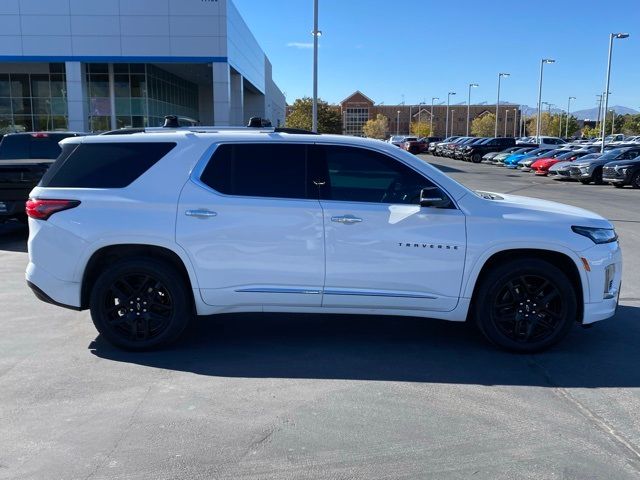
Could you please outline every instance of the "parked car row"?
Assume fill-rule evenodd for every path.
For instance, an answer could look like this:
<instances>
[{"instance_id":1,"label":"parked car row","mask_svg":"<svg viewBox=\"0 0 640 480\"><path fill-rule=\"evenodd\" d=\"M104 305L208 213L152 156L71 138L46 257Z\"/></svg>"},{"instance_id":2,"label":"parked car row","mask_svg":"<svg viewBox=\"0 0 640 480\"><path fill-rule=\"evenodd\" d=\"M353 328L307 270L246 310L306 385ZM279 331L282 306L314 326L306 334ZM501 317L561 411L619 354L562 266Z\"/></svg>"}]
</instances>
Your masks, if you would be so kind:
<instances>
[{"instance_id":1,"label":"parked car row","mask_svg":"<svg viewBox=\"0 0 640 480\"><path fill-rule=\"evenodd\" d=\"M396 135L389 138L388 142L409 152L415 154L426 153L431 144L435 142L439 142L443 140L443 137L439 137L431 136L427 137L405 136Z\"/></svg>"},{"instance_id":2,"label":"parked car row","mask_svg":"<svg viewBox=\"0 0 640 480\"><path fill-rule=\"evenodd\" d=\"M556 137L541 137L540 143L534 144L526 140L517 142L512 138L491 138L458 137L447 139L431 146L429 152L436 156L442 156L479 163L484 163L522 172L532 172L538 176L547 176L554 179L579 181L584 184L600 184L609 183L619 188L628 185L640 189L640 139L633 138L622 141L609 137L605 139L604 153L601 153L602 145L601 140L589 142L579 141L566 142Z\"/></svg>"}]
</instances>

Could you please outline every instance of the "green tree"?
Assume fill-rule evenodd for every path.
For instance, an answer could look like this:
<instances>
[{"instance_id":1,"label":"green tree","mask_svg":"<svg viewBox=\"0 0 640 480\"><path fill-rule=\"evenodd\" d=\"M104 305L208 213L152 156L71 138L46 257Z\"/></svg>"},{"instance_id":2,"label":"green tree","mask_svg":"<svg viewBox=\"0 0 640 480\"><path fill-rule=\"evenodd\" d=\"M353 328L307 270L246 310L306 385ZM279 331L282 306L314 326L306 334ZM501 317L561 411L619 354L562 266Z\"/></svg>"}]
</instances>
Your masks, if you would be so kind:
<instances>
[{"instance_id":1,"label":"green tree","mask_svg":"<svg viewBox=\"0 0 640 480\"><path fill-rule=\"evenodd\" d=\"M473 119L471 126L471 132L474 136L483 137L489 137L494 135L495 131L495 114L491 113Z\"/></svg>"},{"instance_id":2,"label":"green tree","mask_svg":"<svg viewBox=\"0 0 640 480\"><path fill-rule=\"evenodd\" d=\"M371 119L366 122L363 127L363 132L366 137L384 140L389 127L389 119L385 116L381 114L377 114L376 119Z\"/></svg>"},{"instance_id":3,"label":"green tree","mask_svg":"<svg viewBox=\"0 0 640 480\"><path fill-rule=\"evenodd\" d=\"M599 136L600 134L600 130L595 127L591 127L587 125L582 130L582 136L585 138L595 138Z\"/></svg>"},{"instance_id":4,"label":"green tree","mask_svg":"<svg viewBox=\"0 0 640 480\"><path fill-rule=\"evenodd\" d=\"M624 117L622 129L622 133L629 135L640 135L640 113L635 115L624 115Z\"/></svg>"},{"instance_id":5,"label":"green tree","mask_svg":"<svg viewBox=\"0 0 640 480\"><path fill-rule=\"evenodd\" d=\"M300 99L296 99L286 120L286 126L290 128L297 128L311 131L312 127L312 112L313 100L309 97L305 97ZM338 134L342 133L342 120L340 112L336 108L331 106L326 102L318 99L318 133Z\"/></svg>"},{"instance_id":6,"label":"green tree","mask_svg":"<svg viewBox=\"0 0 640 480\"><path fill-rule=\"evenodd\" d=\"M421 122L412 122L411 125L410 130L413 135L419 137L425 137L429 136L431 132L430 130L430 126L428 122L423 121Z\"/></svg>"}]
</instances>

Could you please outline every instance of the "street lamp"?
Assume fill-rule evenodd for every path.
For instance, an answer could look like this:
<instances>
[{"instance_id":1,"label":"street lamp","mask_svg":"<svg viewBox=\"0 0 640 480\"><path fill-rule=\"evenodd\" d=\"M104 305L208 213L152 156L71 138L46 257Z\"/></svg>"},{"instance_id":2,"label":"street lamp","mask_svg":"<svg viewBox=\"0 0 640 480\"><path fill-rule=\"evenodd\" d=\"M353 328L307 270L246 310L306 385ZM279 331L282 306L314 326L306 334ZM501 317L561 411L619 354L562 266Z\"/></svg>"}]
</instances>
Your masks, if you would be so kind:
<instances>
[{"instance_id":1,"label":"street lamp","mask_svg":"<svg viewBox=\"0 0 640 480\"><path fill-rule=\"evenodd\" d=\"M548 135L550 135L551 115L551 106L552 104L548 102L542 102L542 106L543 105L547 106L548 110L548 127L547 132L544 132ZM540 128L542 129L542 123Z\"/></svg>"},{"instance_id":2,"label":"street lamp","mask_svg":"<svg viewBox=\"0 0 640 480\"><path fill-rule=\"evenodd\" d=\"M611 135L614 135L615 117L615 110L611 109L610 111L612 114L612 122Z\"/></svg>"},{"instance_id":3,"label":"street lamp","mask_svg":"<svg viewBox=\"0 0 640 480\"><path fill-rule=\"evenodd\" d=\"M317 133L318 129L318 38L323 34L318 28L318 0L314 0L314 27L312 34L314 38L313 43L313 94L312 117L312 131Z\"/></svg>"},{"instance_id":4,"label":"street lamp","mask_svg":"<svg viewBox=\"0 0 640 480\"><path fill-rule=\"evenodd\" d=\"M432 136L434 135L433 128L433 112L434 102L435 100L439 100L439 97L432 97L431 102L431 110L430 129L430 135Z\"/></svg>"},{"instance_id":5,"label":"street lamp","mask_svg":"<svg viewBox=\"0 0 640 480\"><path fill-rule=\"evenodd\" d=\"M607 69L606 85L605 89L604 106L604 110L606 113L608 106L608 100L610 83L611 63L613 43L614 38L620 39L624 39L629 37L629 33L611 33L609 40L609 47ZM602 134L601 153L604 153L605 139L605 123L603 120L602 129Z\"/></svg>"},{"instance_id":6,"label":"street lamp","mask_svg":"<svg viewBox=\"0 0 640 480\"><path fill-rule=\"evenodd\" d=\"M470 118L471 93L471 89L480 86L476 83L470 83L468 86L468 98L467 111L466 132L466 136L469 136Z\"/></svg>"},{"instance_id":7,"label":"street lamp","mask_svg":"<svg viewBox=\"0 0 640 480\"><path fill-rule=\"evenodd\" d=\"M504 134L504 137L508 136L507 135L507 130L508 114L509 110L507 108L505 111Z\"/></svg>"},{"instance_id":8,"label":"street lamp","mask_svg":"<svg viewBox=\"0 0 640 480\"><path fill-rule=\"evenodd\" d=\"M543 69L545 64L551 64L555 63L555 59L546 59L542 58L541 61L540 74L539 83L538 104L537 119L536 124L537 140L539 144L539 142L541 123L541 103L543 75Z\"/></svg>"},{"instance_id":9,"label":"street lamp","mask_svg":"<svg viewBox=\"0 0 640 480\"><path fill-rule=\"evenodd\" d=\"M446 139L449 135L448 125L449 119L450 95L456 95L456 92L448 92L447 101L446 117L445 128L445 137Z\"/></svg>"},{"instance_id":10,"label":"street lamp","mask_svg":"<svg viewBox=\"0 0 640 480\"><path fill-rule=\"evenodd\" d=\"M501 78L505 77L509 77L511 75L508 73L499 73L498 77L497 96L496 108L495 123L495 132L494 137L498 137L498 120L499 112L500 92Z\"/></svg>"},{"instance_id":11,"label":"street lamp","mask_svg":"<svg viewBox=\"0 0 640 480\"><path fill-rule=\"evenodd\" d=\"M397 112L397 117L396 134L398 137L399 133L400 115L401 111L399 109Z\"/></svg>"},{"instance_id":12,"label":"street lamp","mask_svg":"<svg viewBox=\"0 0 640 480\"><path fill-rule=\"evenodd\" d=\"M570 108L571 100L573 100L577 98L573 96L569 96L568 98L567 111L567 115L565 129L565 137L568 138L568 127L570 112Z\"/></svg>"},{"instance_id":13,"label":"street lamp","mask_svg":"<svg viewBox=\"0 0 640 480\"><path fill-rule=\"evenodd\" d=\"M451 127L450 131L452 136L454 135L453 128L454 121L454 117L455 109L452 109L451 112Z\"/></svg>"},{"instance_id":14,"label":"street lamp","mask_svg":"<svg viewBox=\"0 0 640 480\"><path fill-rule=\"evenodd\" d=\"M516 138L517 134L517 127L518 121L517 123L518 115L518 109L516 108L513 109L514 113L514 118L513 137Z\"/></svg>"}]
</instances>

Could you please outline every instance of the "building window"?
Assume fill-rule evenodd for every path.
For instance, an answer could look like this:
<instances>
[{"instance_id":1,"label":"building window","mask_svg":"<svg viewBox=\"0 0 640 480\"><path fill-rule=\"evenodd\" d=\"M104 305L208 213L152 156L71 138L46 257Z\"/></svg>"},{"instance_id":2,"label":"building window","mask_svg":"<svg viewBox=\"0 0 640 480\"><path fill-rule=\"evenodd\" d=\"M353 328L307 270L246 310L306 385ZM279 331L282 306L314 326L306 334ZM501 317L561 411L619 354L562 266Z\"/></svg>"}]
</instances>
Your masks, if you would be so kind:
<instances>
[{"instance_id":1,"label":"building window","mask_svg":"<svg viewBox=\"0 0 640 480\"><path fill-rule=\"evenodd\" d=\"M346 108L343 113L344 135L363 136L363 126L369 119L369 108Z\"/></svg>"},{"instance_id":2,"label":"building window","mask_svg":"<svg viewBox=\"0 0 640 480\"><path fill-rule=\"evenodd\" d=\"M165 116L170 114L197 120L199 109L198 86L154 65L144 64L113 64L114 84L114 96L116 128L158 126L162 126ZM89 127L91 131L109 130L111 123L111 102L109 92L109 77L108 64L87 64L86 68L88 99Z\"/></svg>"},{"instance_id":3,"label":"building window","mask_svg":"<svg viewBox=\"0 0 640 480\"><path fill-rule=\"evenodd\" d=\"M67 129L68 123L64 64L48 64L49 73L20 73L0 74L0 133Z\"/></svg>"}]
</instances>

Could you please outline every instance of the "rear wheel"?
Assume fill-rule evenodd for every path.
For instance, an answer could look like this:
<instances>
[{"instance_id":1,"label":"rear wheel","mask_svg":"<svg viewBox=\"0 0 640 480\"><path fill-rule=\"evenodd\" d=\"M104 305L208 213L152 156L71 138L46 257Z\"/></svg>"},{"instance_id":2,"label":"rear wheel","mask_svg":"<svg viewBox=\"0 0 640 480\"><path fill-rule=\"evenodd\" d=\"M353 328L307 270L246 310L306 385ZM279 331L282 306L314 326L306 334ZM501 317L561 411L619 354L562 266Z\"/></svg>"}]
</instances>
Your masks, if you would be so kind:
<instances>
[{"instance_id":1,"label":"rear wheel","mask_svg":"<svg viewBox=\"0 0 640 480\"><path fill-rule=\"evenodd\" d=\"M162 261L140 258L119 260L100 275L92 288L90 299L90 308L92 319L96 328L105 339L117 347L128 350L147 350L170 344L178 338L193 317L191 303L190 290L182 277L174 268Z\"/></svg>"},{"instance_id":2,"label":"rear wheel","mask_svg":"<svg viewBox=\"0 0 640 480\"><path fill-rule=\"evenodd\" d=\"M543 350L562 340L568 333L577 317L577 304L576 293L571 282L564 272L548 262L531 258L511 261L500 265L491 270L485 277L477 292L474 312L476 324L486 338L499 347L516 352L533 352Z\"/></svg>"}]
</instances>

